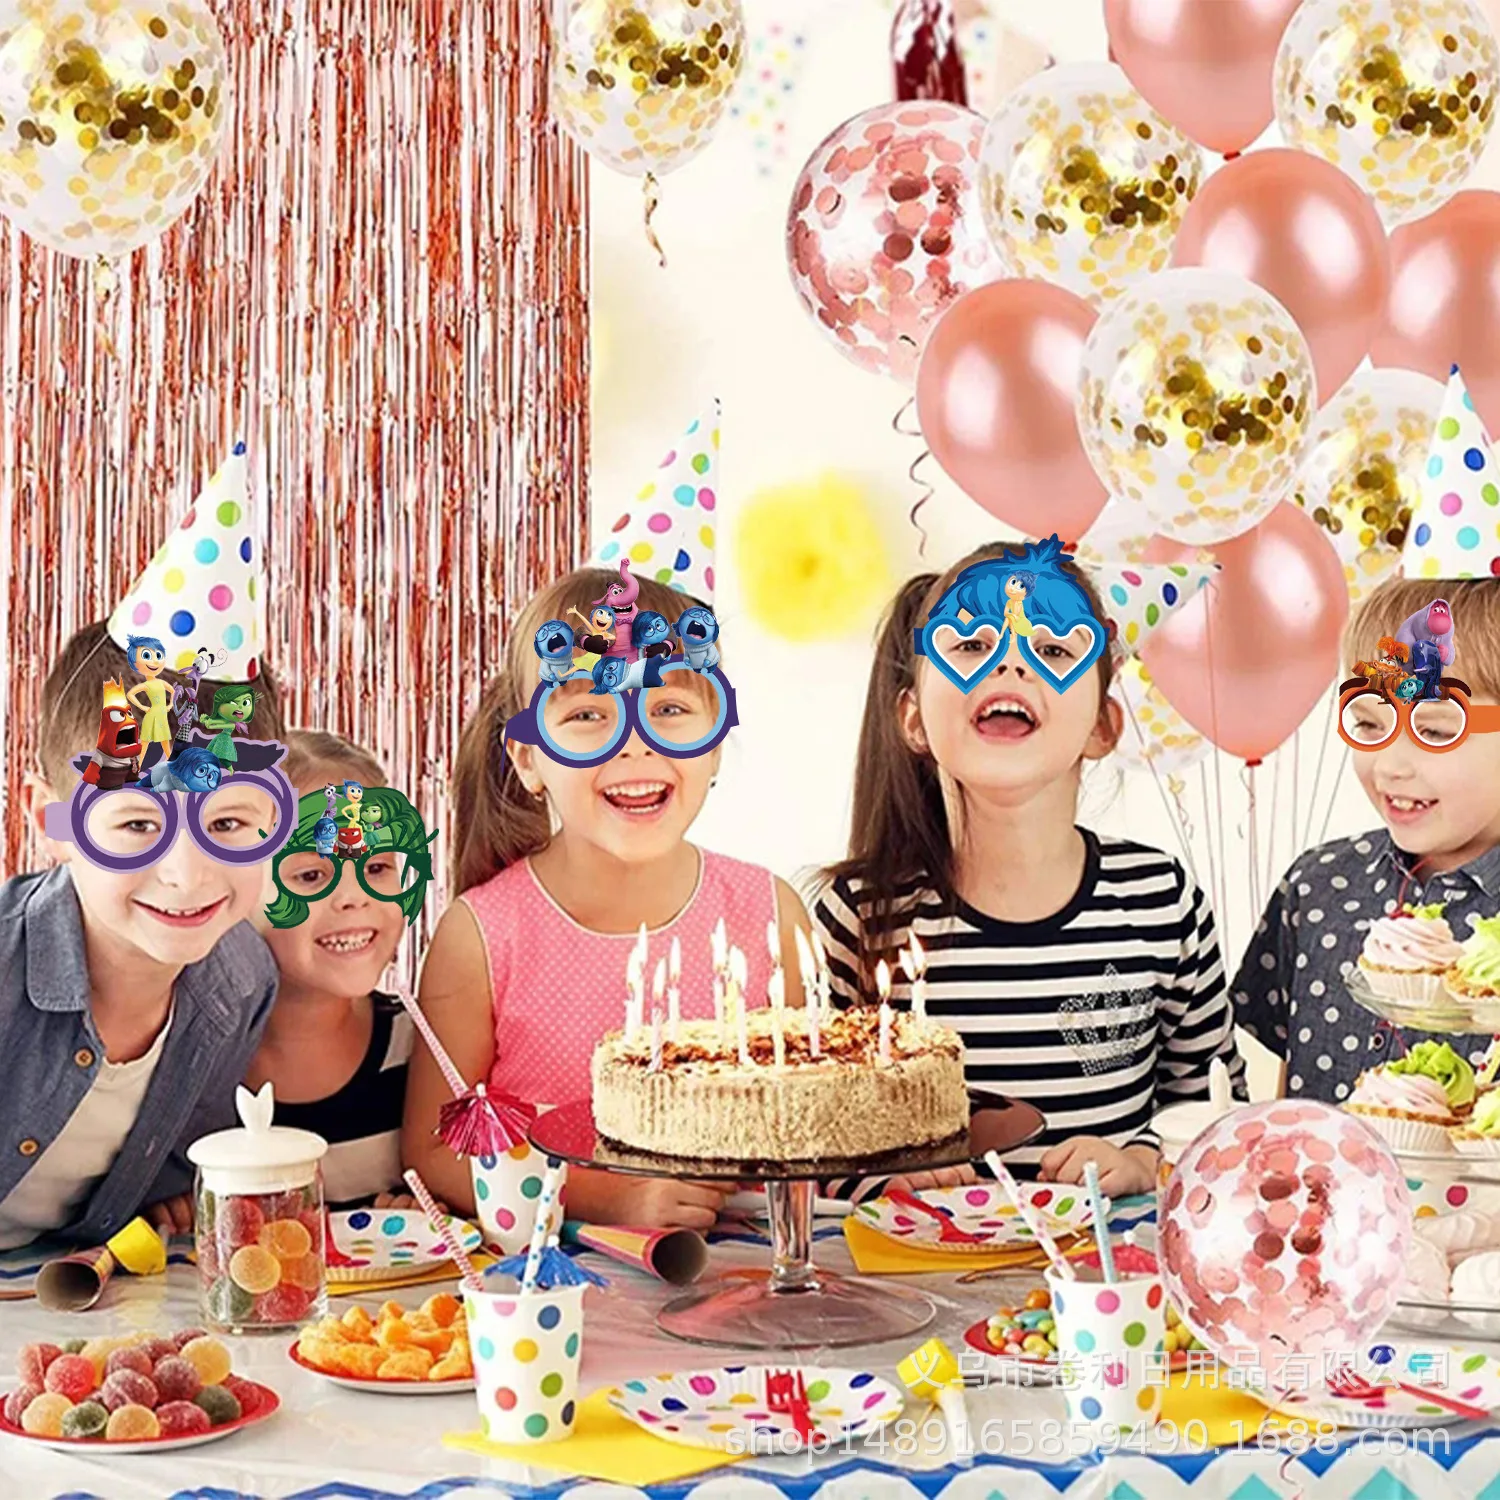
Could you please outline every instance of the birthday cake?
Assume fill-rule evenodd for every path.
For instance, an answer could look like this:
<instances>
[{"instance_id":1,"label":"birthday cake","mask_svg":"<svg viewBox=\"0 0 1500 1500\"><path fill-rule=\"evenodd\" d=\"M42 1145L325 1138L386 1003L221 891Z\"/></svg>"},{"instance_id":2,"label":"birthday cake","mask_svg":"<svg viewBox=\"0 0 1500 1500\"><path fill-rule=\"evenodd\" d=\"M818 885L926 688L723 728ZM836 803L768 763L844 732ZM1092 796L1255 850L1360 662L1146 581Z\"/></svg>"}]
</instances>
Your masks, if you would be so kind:
<instances>
[{"instance_id":1,"label":"birthday cake","mask_svg":"<svg viewBox=\"0 0 1500 1500\"><path fill-rule=\"evenodd\" d=\"M815 1054L808 1013L800 1009L756 1009L746 1016L744 1061L736 1028L713 1021L683 1022L675 1040L663 1040L655 1059L650 1031L642 1027L630 1038L617 1031L605 1036L591 1059L595 1129L609 1141L640 1152L706 1160L815 1162L864 1158L949 1140L967 1131L969 1119L962 1043L955 1031L899 1010L891 1016L886 1058L882 1060L878 1008L867 1006L821 1016Z\"/></svg>"}]
</instances>

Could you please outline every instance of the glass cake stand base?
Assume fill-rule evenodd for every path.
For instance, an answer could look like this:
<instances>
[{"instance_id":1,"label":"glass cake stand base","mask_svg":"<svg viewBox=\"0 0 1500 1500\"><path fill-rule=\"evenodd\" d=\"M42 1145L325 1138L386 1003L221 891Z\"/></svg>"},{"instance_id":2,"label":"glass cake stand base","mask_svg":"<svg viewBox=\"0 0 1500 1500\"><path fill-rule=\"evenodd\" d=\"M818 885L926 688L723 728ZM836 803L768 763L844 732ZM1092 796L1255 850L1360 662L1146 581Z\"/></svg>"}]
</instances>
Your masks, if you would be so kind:
<instances>
[{"instance_id":1,"label":"glass cake stand base","mask_svg":"<svg viewBox=\"0 0 1500 1500\"><path fill-rule=\"evenodd\" d=\"M596 1134L589 1101L565 1105L539 1116L530 1131L530 1143L545 1155L581 1166L636 1175L762 1183L766 1191L772 1246L770 1271L746 1270L716 1278L669 1302L657 1316L662 1331L688 1342L740 1349L797 1349L847 1346L910 1337L935 1318L935 1305L925 1294L907 1287L835 1275L813 1264L813 1208L820 1178L907 1173L980 1160L991 1149L1004 1154L1034 1139L1045 1126L1041 1113L1025 1102L970 1090L970 1130L949 1140L880 1157L837 1162L777 1162L702 1160L656 1156L622 1149Z\"/></svg>"}]
</instances>

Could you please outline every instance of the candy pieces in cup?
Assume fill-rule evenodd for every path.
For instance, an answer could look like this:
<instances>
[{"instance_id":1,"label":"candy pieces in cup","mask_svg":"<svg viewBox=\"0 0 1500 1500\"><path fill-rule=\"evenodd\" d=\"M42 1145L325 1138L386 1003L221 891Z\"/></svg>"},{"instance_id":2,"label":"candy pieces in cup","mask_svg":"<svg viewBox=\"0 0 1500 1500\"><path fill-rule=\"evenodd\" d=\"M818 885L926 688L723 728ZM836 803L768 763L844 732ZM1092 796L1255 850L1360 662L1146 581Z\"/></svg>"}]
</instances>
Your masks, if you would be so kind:
<instances>
[{"instance_id":1,"label":"candy pieces in cup","mask_svg":"<svg viewBox=\"0 0 1500 1500\"><path fill-rule=\"evenodd\" d=\"M1159 1416L1169 1360L1165 1351L1165 1294L1160 1276L1129 1276L1107 1283L1097 1279L1068 1280L1049 1270L1046 1275L1058 1337L1059 1385L1065 1397L1070 1421L1090 1430L1099 1441L1109 1441L1122 1432L1154 1424Z\"/></svg>"},{"instance_id":2,"label":"candy pieces in cup","mask_svg":"<svg viewBox=\"0 0 1500 1500\"><path fill-rule=\"evenodd\" d=\"M256 1096L239 1087L235 1096L243 1127L216 1133L194 1142L187 1153L196 1166L196 1242L203 1315L214 1327L234 1332L284 1328L318 1318L326 1312L324 1206L320 1163L328 1148L324 1139L310 1132L271 1125L275 1099L269 1082Z\"/></svg>"},{"instance_id":3,"label":"candy pieces in cup","mask_svg":"<svg viewBox=\"0 0 1500 1500\"><path fill-rule=\"evenodd\" d=\"M536 1444L561 1440L571 1435L576 1413L583 1326L584 1284L523 1293L518 1290L477 1293L463 1290L482 1432L493 1442L508 1444Z\"/></svg>"}]
</instances>

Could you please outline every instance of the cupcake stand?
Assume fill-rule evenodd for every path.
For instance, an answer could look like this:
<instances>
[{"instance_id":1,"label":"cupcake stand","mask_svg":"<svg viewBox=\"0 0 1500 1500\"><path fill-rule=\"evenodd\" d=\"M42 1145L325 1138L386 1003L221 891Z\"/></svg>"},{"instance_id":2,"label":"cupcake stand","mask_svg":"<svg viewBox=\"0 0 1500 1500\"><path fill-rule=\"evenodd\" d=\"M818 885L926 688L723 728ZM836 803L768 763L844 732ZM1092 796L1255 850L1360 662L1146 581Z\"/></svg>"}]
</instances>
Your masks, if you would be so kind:
<instances>
[{"instance_id":1,"label":"cupcake stand","mask_svg":"<svg viewBox=\"0 0 1500 1500\"><path fill-rule=\"evenodd\" d=\"M1436 1242L1460 1264L1468 1257L1500 1251L1500 1155L1480 1156L1449 1152L1417 1152L1392 1149L1406 1177L1418 1223L1455 1216ZM1473 1271L1457 1278L1462 1290L1445 1298L1433 1291L1424 1293L1409 1281L1391 1318L1395 1325L1452 1338L1500 1338L1500 1256L1490 1262L1495 1275L1475 1278ZM1443 992L1431 1001L1415 1002L1376 995L1356 967L1345 978L1350 996L1367 1011L1399 1028L1441 1035L1500 1035L1500 1003Z\"/></svg>"},{"instance_id":2,"label":"cupcake stand","mask_svg":"<svg viewBox=\"0 0 1500 1500\"><path fill-rule=\"evenodd\" d=\"M691 1343L739 1348L791 1349L862 1345L912 1336L934 1319L935 1304L919 1291L855 1277L839 1277L815 1266L812 1259L813 1204L819 1181L911 1173L980 1160L990 1149L1004 1154L1036 1138L1045 1122L1034 1106L998 1095L970 1091L971 1120L967 1137L911 1150L852 1160L792 1161L710 1161L649 1155L616 1146L597 1135L589 1100L562 1106L539 1117L529 1134L536 1150L578 1166L651 1177L764 1184L773 1246L769 1274L731 1275L708 1282L666 1304L656 1319L661 1330Z\"/></svg>"}]
</instances>

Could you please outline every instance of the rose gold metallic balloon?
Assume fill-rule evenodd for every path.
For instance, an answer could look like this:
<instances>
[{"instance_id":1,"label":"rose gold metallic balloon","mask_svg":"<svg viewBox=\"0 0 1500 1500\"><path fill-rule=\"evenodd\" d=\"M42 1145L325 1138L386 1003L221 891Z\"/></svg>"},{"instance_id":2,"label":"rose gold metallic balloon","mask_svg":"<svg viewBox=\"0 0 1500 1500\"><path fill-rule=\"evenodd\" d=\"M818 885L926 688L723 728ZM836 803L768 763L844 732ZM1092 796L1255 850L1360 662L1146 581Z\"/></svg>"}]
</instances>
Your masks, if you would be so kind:
<instances>
[{"instance_id":1,"label":"rose gold metallic balloon","mask_svg":"<svg viewBox=\"0 0 1500 1500\"><path fill-rule=\"evenodd\" d=\"M942 313L964 293L1001 275L1001 267L988 241L978 199L978 156L986 122L976 113L947 103L914 101L877 106L843 123L816 148L797 180L788 213L786 247L792 281L807 312L850 360L866 369L910 383L926 339Z\"/></svg>"},{"instance_id":2,"label":"rose gold metallic balloon","mask_svg":"<svg viewBox=\"0 0 1500 1500\"><path fill-rule=\"evenodd\" d=\"M927 344L917 376L917 415L925 440L940 464L967 494L990 513L1025 534L1077 538L1094 523L1107 497L1084 451L1073 412L1083 348L1097 315L1085 300L1049 282L1011 279L980 288L957 301L940 321Z\"/></svg>"},{"instance_id":3,"label":"rose gold metallic balloon","mask_svg":"<svg viewBox=\"0 0 1500 1500\"><path fill-rule=\"evenodd\" d=\"M1224 153L1240 152L1260 135L1273 118L1272 71L1281 36L1298 4L1296 0L1105 0L1105 16L1112 60L1118 61L1139 91L1163 116L1203 145Z\"/></svg>"},{"instance_id":4,"label":"rose gold metallic balloon","mask_svg":"<svg viewBox=\"0 0 1500 1500\"><path fill-rule=\"evenodd\" d=\"M1216 745L1237 757L1258 762L1289 738L1333 682L1340 667L1340 640L1350 605L1343 568L1337 553L1312 519L1296 506L1284 500L1252 529L1207 548L1222 571L1189 603L1165 620L1141 646L1140 656L1171 706ZM1147 549L1148 562L1195 562L1202 556L1198 548L1158 537Z\"/></svg>"},{"instance_id":5,"label":"rose gold metallic balloon","mask_svg":"<svg viewBox=\"0 0 1500 1500\"><path fill-rule=\"evenodd\" d=\"M1491 434L1500 433L1500 192L1465 190L1431 215L1397 229L1391 237L1393 276L1382 326L1378 329L1369 352L1375 365L1414 369L1445 381L1454 362L1459 365L1477 411Z\"/></svg>"},{"instance_id":6,"label":"rose gold metallic balloon","mask_svg":"<svg viewBox=\"0 0 1500 1500\"><path fill-rule=\"evenodd\" d=\"M1203 266L1244 276L1275 296L1291 313L1309 343L1319 391L1330 398L1364 358L1380 319L1390 285L1390 257L1383 226L1369 199L1350 178L1325 161L1300 151L1270 148L1230 162L1205 183L1189 206L1172 249L1172 264Z\"/></svg>"}]
</instances>

